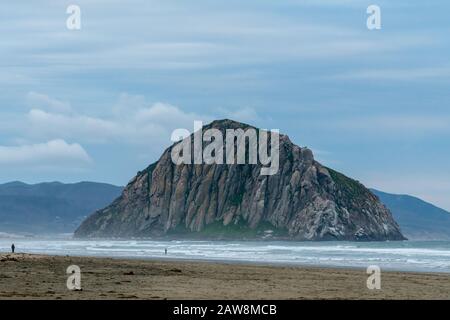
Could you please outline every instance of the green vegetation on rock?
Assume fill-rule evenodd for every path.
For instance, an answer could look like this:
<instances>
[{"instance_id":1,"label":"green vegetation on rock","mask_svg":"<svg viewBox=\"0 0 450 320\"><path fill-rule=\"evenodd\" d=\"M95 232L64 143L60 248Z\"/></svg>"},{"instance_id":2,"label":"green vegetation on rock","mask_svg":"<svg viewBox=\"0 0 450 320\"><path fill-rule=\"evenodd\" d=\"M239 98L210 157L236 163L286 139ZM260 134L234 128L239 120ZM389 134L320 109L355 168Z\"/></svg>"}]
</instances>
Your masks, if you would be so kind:
<instances>
[{"instance_id":1,"label":"green vegetation on rock","mask_svg":"<svg viewBox=\"0 0 450 320\"><path fill-rule=\"evenodd\" d=\"M340 185L341 189L349 198L355 199L367 196L368 191L361 183L342 174L334 170L327 168L329 172L331 177L336 184Z\"/></svg>"},{"instance_id":2,"label":"green vegetation on rock","mask_svg":"<svg viewBox=\"0 0 450 320\"><path fill-rule=\"evenodd\" d=\"M169 236L183 236L194 239L196 238L207 239L211 238L218 239L255 239L279 237L287 237L289 232L284 228L279 229L274 227L270 222L260 222L256 228L251 228L241 219L238 223L231 223L225 226L222 221L216 221L205 226L204 226L202 230L197 232L190 232L184 225L180 224L174 229L170 230L168 233Z\"/></svg>"}]
</instances>

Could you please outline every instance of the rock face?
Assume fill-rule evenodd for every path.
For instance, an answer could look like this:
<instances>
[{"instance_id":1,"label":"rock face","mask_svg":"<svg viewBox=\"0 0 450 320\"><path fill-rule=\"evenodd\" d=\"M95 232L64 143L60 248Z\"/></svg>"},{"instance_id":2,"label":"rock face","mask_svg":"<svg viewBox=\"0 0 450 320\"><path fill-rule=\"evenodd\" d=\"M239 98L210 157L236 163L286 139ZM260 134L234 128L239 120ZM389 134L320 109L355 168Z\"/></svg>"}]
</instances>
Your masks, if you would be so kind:
<instances>
[{"instance_id":1,"label":"rock face","mask_svg":"<svg viewBox=\"0 0 450 320\"><path fill-rule=\"evenodd\" d=\"M120 197L107 207L94 213L84 221L75 233L75 237L186 237L190 238L235 239L263 238L305 240L405 240L388 209L380 202L378 198L360 183L322 165L314 160L311 150L294 145L286 135L280 135L279 172L270 176L260 175L261 164L228 165L224 164L201 165L187 164L175 165L170 157L173 145L164 152L159 160L140 172L128 184ZM220 120L211 123L203 129L213 128L221 130L240 128L252 128L247 125L229 120Z\"/></svg>"}]
</instances>

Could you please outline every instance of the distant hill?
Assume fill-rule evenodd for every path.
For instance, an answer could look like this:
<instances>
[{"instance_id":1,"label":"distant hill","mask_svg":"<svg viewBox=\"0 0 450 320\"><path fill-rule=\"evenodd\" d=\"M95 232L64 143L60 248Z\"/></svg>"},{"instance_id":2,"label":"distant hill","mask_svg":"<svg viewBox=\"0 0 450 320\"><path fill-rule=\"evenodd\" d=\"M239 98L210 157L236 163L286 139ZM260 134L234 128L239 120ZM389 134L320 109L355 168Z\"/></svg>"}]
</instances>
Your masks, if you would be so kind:
<instances>
[{"instance_id":1,"label":"distant hill","mask_svg":"<svg viewBox=\"0 0 450 320\"><path fill-rule=\"evenodd\" d=\"M31 185L20 182L12 182L4 184L0 184L0 232L14 232L40 234L41 233L58 233L73 232L79 225L86 216L99 209L104 207L120 195L123 188L103 183L83 182L71 184L65 184L57 182L35 184Z\"/></svg>"},{"instance_id":2,"label":"distant hill","mask_svg":"<svg viewBox=\"0 0 450 320\"><path fill-rule=\"evenodd\" d=\"M108 184L91 182L83 182L72 184L66 184L55 182L30 185L20 182L13 182L0 185L0 237L8 233L31 233L36 234L73 232L85 218L97 210L103 208L120 196L123 188ZM412 196L391 194L372 189L371 191L378 196L383 203L390 209L395 219L398 223L404 235L411 240L450 240L450 213L422 200Z\"/></svg>"},{"instance_id":3,"label":"distant hill","mask_svg":"<svg viewBox=\"0 0 450 320\"><path fill-rule=\"evenodd\" d=\"M395 219L400 226L403 234L410 240L450 240L450 213L418 198L406 195L400 195L390 194L376 190L372 190L391 211Z\"/></svg>"}]
</instances>

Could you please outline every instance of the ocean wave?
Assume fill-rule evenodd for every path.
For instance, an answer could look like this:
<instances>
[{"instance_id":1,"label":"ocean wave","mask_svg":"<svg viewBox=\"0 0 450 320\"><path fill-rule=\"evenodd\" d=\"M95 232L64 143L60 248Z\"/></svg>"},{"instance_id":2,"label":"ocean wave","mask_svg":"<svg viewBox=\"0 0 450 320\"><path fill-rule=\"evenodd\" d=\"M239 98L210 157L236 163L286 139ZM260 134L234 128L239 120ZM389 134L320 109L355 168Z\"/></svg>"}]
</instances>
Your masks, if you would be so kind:
<instances>
[{"instance_id":1,"label":"ocean wave","mask_svg":"<svg viewBox=\"0 0 450 320\"><path fill-rule=\"evenodd\" d=\"M25 252L58 255L69 255L138 258L159 258L221 261L267 263L294 265L311 265L337 267L366 267L372 264L378 265L384 269L411 271L450 272L450 242L393 242L371 243L331 242L321 243L313 242L309 243L301 242L259 242L235 241L231 242L219 241L163 241L147 240L143 241L131 240L98 240L51 239L13 238L18 252ZM0 251L9 251L12 239L3 237L0 241ZM163 253L168 248L168 255Z\"/></svg>"}]
</instances>

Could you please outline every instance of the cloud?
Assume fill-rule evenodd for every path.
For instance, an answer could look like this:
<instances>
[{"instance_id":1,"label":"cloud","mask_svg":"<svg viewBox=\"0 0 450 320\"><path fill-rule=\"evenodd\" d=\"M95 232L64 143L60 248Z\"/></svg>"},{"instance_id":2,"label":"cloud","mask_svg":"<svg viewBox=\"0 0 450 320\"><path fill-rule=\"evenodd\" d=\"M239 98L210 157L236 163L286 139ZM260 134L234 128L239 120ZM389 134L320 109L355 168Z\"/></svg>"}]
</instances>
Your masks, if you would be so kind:
<instances>
[{"instance_id":1,"label":"cloud","mask_svg":"<svg viewBox=\"0 0 450 320\"><path fill-rule=\"evenodd\" d=\"M402 69L385 69L363 70L340 74L331 77L335 79L354 80L372 80L395 81L412 81L436 79L441 79L446 78L450 80L450 68L446 66L442 66L440 67L414 68Z\"/></svg>"},{"instance_id":2,"label":"cloud","mask_svg":"<svg viewBox=\"0 0 450 320\"><path fill-rule=\"evenodd\" d=\"M193 113L188 113L175 106L168 104L159 102L154 104L148 108L142 108L138 110L133 116L133 122L144 125L151 123L160 125L165 127L170 126L176 124L180 126L188 124L192 125L194 120L202 120L206 121L211 120L209 116L200 115Z\"/></svg>"},{"instance_id":3,"label":"cloud","mask_svg":"<svg viewBox=\"0 0 450 320\"><path fill-rule=\"evenodd\" d=\"M65 140L52 140L45 143L17 146L0 146L0 165L16 166L21 165L44 167L54 167L68 166L73 167L75 166L82 167L93 162L86 151L78 144L68 144Z\"/></svg>"},{"instance_id":4,"label":"cloud","mask_svg":"<svg viewBox=\"0 0 450 320\"><path fill-rule=\"evenodd\" d=\"M27 102L30 107L39 109L40 108L52 111L61 112L71 112L71 107L69 103L65 102L55 99L51 98L47 95L31 91L27 95Z\"/></svg>"},{"instance_id":5,"label":"cloud","mask_svg":"<svg viewBox=\"0 0 450 320\"><path fill-rule=\"evenodd\" d=\"M29 139L53 139L57 138L70 139L86 143L101 144L109 143L142 144L161 145L170 142L171 133L174 129L181 128L192 129L195 120L206 122L213 121L213 117L183 111L178 107L169 104L158 102L149 106L139 97L123 94L120 98L118 103L111 110L109 114L105 114L101 117L73 112L69 114L54 112L38 109L32 109L26 115L26 124L23 129Z\"/></svg>"},{"instance_id":6,"label":"cloud","mask_svg":"<svg viewBox=\"0 0 450 320\"><path fill-rule=\"evenodd\" d=\"M25 119L20 119L16 127L17 131L29 140L56 139L67 139L92 144L107 144L150 145L160 147L169 145L172 131L179 128L186 128L192 132L194 121L199 120L207 123L218 118L226 117L239 121L255 122L259 117L255 110L247 107L233 110L222 108L212 110L212 114L200 114L185 111L179 107L166 103L159 102L151 104L147 103L144 97L131 95L125 93L120 95L117 103L110 108L108 113L104 113L100 116L93 116L73 111L69 113L36 109L31 109L26 115Z\"/></svg>"},{"instance_id":7,"label":"cloud","mask_svg":"<svg viewBox=\"0 0 450 320\"><path fill-rule=\"evenodd\" d=\"M308 1L270 2L252 1L245 5L229 2L212 4L201 1L187 5L181 2L153 1L148 7L144 1L133 1L125 7L121 2L111 3L106 12L101 3L91 1L79 4L84 12L89 12L89 19L79 32L68 32L59 21L61 7L52 5L48 2L40 5L45 9L42 15L17 16L17 12L32 11L33 6L17 5L7 9L5 15L17 18L2 23L11 30L0 46L4 59L12 65L10 73L21 74L32 79L72 77L79 72L96 73L106 70L167 70L183 72L187 69L200 69L242 65L271 64L289 61L303 63L307 60L351 59L355 55L363 54L374 57L381 52L395 52L429 43L432 37L414 33L414 39L406 34L391 33L369 38L364 27L365 9L364 0L325 0L319 1ZM353 5L353 10L361 10L361 28L352 28L338 19L330 19L329 15L317 15L317 22L312 22L308 13L297 6L318 4L329 6ZM278 13L287 6L294 8L295 17Z\"/></svg>"},{"instance_id":8,"label":"cloud","mask_svg":"<svg viewBox=\"0 0 450 320\"><path fill-rule=\"evenodd\" d=\"M75 114L69 115L49 112L38 109L33 109L28 112L27 117L28 123L27 130L30 137L49 138L53 138L58 137L74 139L85 141L90 141L101 142L117 136L121 136L125 128L116 122L105 120L98 118Z\"/></svg>"}]
</instances>

